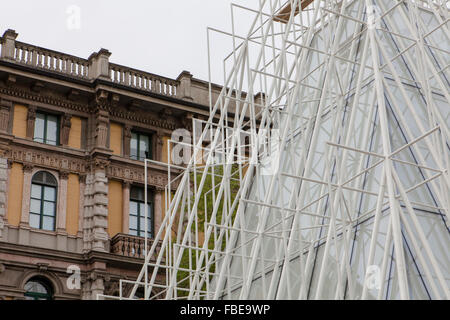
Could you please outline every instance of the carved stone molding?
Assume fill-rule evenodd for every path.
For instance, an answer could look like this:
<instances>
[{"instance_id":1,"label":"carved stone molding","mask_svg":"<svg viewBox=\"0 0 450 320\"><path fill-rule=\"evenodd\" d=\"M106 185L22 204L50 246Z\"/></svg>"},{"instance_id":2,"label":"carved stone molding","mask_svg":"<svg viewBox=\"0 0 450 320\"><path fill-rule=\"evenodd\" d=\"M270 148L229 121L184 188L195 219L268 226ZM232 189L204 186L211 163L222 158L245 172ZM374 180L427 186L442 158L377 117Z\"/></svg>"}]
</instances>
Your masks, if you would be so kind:
<instances>
[{"instance_id":1,"label":"carved stone molding","mask_svg":"<svg viewBox=\"0 0 450 320\"><path fill-rule=\"evenodd\" d=\"M105 170L110 165L110 161L106 160L107 159L98 158L94 158L91 163L93 171L94 170Z\"/></svg>"},{"instance_id":2,"label":"carved stone molding","mask_svg":"<svg viewBox=\"0 0 450 320\"><path fill-rule=\"evenodd\" d=\"M80 174L79 176L78 174L79 182L84 184L86 183L86 179L87 175L85 174Z\"/></svg>"},{"instance_id":3,"label":"carved stone molding","mask_svg":"<svg viewBox=\"0 0 450 320\"><path fill-rule=\"evenodd\" d=\"M23 172L26 173L31 173L33 171L34 165L32 164L27 163L23 165Z\"/></svg>"},{"instance_id":4,"label":"carved stone molding","mask_svg":"<svg viewBox=\"0 0 450 320\"><path fill-rule=\"evenodd\" d=\"M143 124L161 128L170 130L174 130L178 128L178 123L173 119L162 120L157 114L153 116L139 112L129 111L124 108L110 108L110 115L117 118L128 120L134 123L141 123Z\"/></svg>"},{"instance_id":5,"label":"carved stone molding","mask_svg":"<svg viewBox=\"0 0 450 320\"><path fill-rule=\"evenodd\" d=\"M70 172L66 171L60 171L59 174L60 179L65 180L67 180L69 176Z\"/></svg>"},{"instance_id":6,"label":"carved stone molding","mask_svg":"<svg viewBox=\"0 0 450 320\"><path fill-rule=\"evenodd\" d=\"M131 189L130 188L132 184L132 181L128 180L123 180L122 185L123 183L123 188L127 189Z\"/></svg>"},{"instance_id":7,"label":"carved stone molding","mask_svg":"<svg viewBox=\"0 0 450 320\"><path fill-rule=\"evenodd\" d=\"M145 177L143 168L133 168L111 164L107 168L106 172L108 177L120 180L131 181L137 183L144 183L144 179ZM148 184L152 186L157 187L165 188L168 182L168 179L166 174L150 172L148 176Z\"/></svg>"},{"instance_id":8,"label":"carved stone molding","mask_svg":"<svg viewBox=\"0 0 450 320\"><path fill-rule=\"evenodd\" d=\"M68 171L80 173L86 172L86 165L84 159L77 159L72 157L59 155L54 153L40 150L14 148L11 152L11 160L16 162L25 163L30 163L36 166L40 166L58 170L62 169Z\"/></svg>"},{"instance_id":9,"label":"carved stone molding","mask_svg":"<svg viewBox=\"0 0 450 320\"><path fill-rule=\"evenodd\" d=\"M68 114L64 114L62 118L61 129L61 133L60 140L62 145L67 145L69 141L69 136L71 127L71 123L72 115Z\"/></svg>"}]
</instances>

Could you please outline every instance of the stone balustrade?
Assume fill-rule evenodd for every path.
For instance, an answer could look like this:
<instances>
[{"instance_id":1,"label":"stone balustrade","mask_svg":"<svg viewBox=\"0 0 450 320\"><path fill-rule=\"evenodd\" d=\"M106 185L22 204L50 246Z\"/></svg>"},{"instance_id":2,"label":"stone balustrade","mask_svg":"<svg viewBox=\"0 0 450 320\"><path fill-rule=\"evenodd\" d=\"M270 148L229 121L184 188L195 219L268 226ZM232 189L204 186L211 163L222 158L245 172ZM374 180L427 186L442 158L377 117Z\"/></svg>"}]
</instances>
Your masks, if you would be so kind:
<instances>
[{"instance_id":1,"label":"stone balustrade","mask_svg":"<svg viewBox=\"0 0 450 320\"><path fill-rule=\"evenodd\" d=\"M89 61L85 59L42 48L24 43L16 41L13 59L17 63L23 64L35 68L42 69L56 72L80 78L88 79Z\"/></svg>"},{"instance_id":2,"label":"stone balustrade","mask_svg":"<svg viewBox=\"0 0 450 320\"><path fill-rule=\"evenodd\" d=\"M144 253L145 249L145 239L142 237L134 236L120 233L111 238L111 253L112 253L128 257L132 257L144 259L145 257ZM157 256L161 247L161 241L157 245L154 256ZM148 239L148 250L150 250L153 244L154 240Z\"/></svg>"},{"instance_id":3,"label":"stone balustrade","mask_svg":"<svg viewBox=\"0 0 450 320\"><path fill-rule=\"evenodd\" d=\"M8 29L0 39L1 45L1 53L0 60L11 62L29 67L53 72L85 80L93 81L97 79L101 79L125 86L161 95L179 98L178 93L180 84L179 80L171 79L142 71L111 63L108 61L111 54L108 50L102 49L98 52L93 54L87 59L82 58L67 54L16 41L18 34L13 30Z\"/></svg>"},{"instance_id":4,"label":"stone balustrade","mask_svg":"<svg viewBox=\"0 0 450 320\"><path fill-rule=\"evenodd\" d=\"M163 95L177 97L177 90L179 85L179 81L159 76L149 73L110 63L110 79L114 82L123 85L147 91L152 92Z\"/></svg>"}]
</instances>

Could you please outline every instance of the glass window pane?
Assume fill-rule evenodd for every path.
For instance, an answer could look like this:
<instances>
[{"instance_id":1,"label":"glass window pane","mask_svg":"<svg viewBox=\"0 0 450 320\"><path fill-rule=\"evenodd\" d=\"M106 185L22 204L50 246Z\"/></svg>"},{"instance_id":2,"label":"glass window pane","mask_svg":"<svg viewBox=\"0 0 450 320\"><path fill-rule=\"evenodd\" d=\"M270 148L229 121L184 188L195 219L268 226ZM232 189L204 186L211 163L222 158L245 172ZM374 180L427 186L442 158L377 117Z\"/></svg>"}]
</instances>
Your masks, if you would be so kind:
<instances>
[{"instance_id":1,"label":"glass window pane","mask_svg":"<svg viewBox=\"0 0 450 320\"><path fill-rule=\"evenodd\" d=\"M132 135L130 143L130 157L133 159L137 159L138 153L138 139L137 134L133 133L132 134Z\"/></svg>"},{"instance_id":2,"label":"glass window pane","mask_svg":"<svg viewBox=\"0 0 450 320\"><path fill-rule=\"evenodd\" d=\"M31 197L33 198L40 199L41 197L41 195L42 187L38 185L34 185L33 183L31 190Z\"/></svg>"},{"instance_id":3,"label":"glass window pane","mask_svg":"<svg viewBox=\"0 0 450 320\"><path fill-rule=\"evenodd\" d=\"M130 216L129 224L129 228L132 229L137 229L137 218L132 216Z\"/></svg>"},{"instance_id":4,"label":"glass window pane","mask_svg":"<svg viewBox=\"0 0 450 320\"><path fill-rule=\"evenodd\" d=\"M44 200L52 201L56 201L56 188L52 187L46 187L48 186L44 187Z\"/></svg>"},{"instance_id":5,"label":"glass window pane","mask_svg":"<svg viewBox=\"0 0 450 320\"><path fill-rule=\"evenodd\" d=\"M54 229L54 223L55 219L53 217L49 217L45 216L43 218L43 230L53 231Z\"/></svg>"},{"instance_id":6,"label":"glass window pane","mask_svg":"<svg viewBox=\"0 0 450 320\"><path fill-rule=\"evenodd\" d=\"M30 227L33 228L39 229L40 227L40 215L32 214L30 212L29 223Z\"/></svg>"},{"instance_id":7,"label":"glass window pane","mask_svg":"<svg viewBox=\"0 0 450 320\"><path fill-rule=\"evenodd\" d=\"M138 213L137 209L138 205L136 202L132 201L130 201L130 214L132 214L137 215Z\"/></svg>"},{"instance_id":8,"label":"glass window pane","mask_svg":"<svg viewBox=\"0 0 450 320\"><path fill-rule=\"evenodd\" d=\"M55 203L53 202L44 201L43 212L46 215L54 216L55 214Z\"/></svg>"},{"instance_id":9,"label":"glass window pane","mask_svg":"<svg viewBox=\"0 0 450 320\"><path fill-rule=\"evenodd\" d=\"M145 229L145 220L144 218L140 218L140 231L144 231Z\"/></svg>"},{"instance_id":10,"label":"glass window pane","mask_svg":"<svg viewBox=\"0 0 450 320\"><path fill-rule=\"evenodd\" d=\"M40 142L44 142L45 121L45 115L38 113L37 112L36 116L34 132L34 140Z\"/></svg>"},{"instance_id":11,"label":"glass window pane","mask_svg":"<svg viewBox=\"0 0 450 320\"><path fill-rule=\"evenodd\" d=\"M49 115L47 117L47 133L46 140L47 144L55 145L57 144L58 136L57 138L58 132L58 124L57 117Z\"/></svg>"},{"instance_id":12,"label":"glass window pane","mask_svg":"<svg viewBox=\"0 0 450 320\"><path fill-rule=\"evenodd\" d=\"M148 150L149 144L149 140L148 136L142 135L140 137L140 142L139 140L140 146L140 155L139 153L140 160L145 160L146 158L146 153Z\"/></svg>"},{"instance_id":13,"label":"glass window pane","mask_svg":"<svg viewBox=\"0 0 450 320\"><path fill-rule=\"evenodd\" d=\"M152 230L152 222L150 218L148 218L148 226L147 230L149 233L150 234Z\"/></svg>"},{"instance_id":14,"label":"glass window pane","mask_svg":"<svg viewBox=\"0 0 450 320\"><path fill-rule=\"evenodd\" d=\"M36 281L30 281L26 283L25 287L24 287L27 292L38 293L42 294L46 294L48 293L46 288L40 283Z\"/></svg>"},{"instance_id":15,"label":"glass window pane","mask_svg":"<svg viewBox=\"0 0 450 320\"><path fill-rule=\"evenodd\" d=\"M137 231L135 230L131 230L130 228L129 233L131 235L137 236Z\"/></svg>"},{"instance_id":16,"label":"glass window pane","mask_svg":"<svg viewBox=\"0 0 450 320\"><path fill-rule=\"evenodd\" d=\"M41 206L41 201L36 199L31 199L30 206L30 213L33 213L40 214Z\"/></svg>"}]
</instances>

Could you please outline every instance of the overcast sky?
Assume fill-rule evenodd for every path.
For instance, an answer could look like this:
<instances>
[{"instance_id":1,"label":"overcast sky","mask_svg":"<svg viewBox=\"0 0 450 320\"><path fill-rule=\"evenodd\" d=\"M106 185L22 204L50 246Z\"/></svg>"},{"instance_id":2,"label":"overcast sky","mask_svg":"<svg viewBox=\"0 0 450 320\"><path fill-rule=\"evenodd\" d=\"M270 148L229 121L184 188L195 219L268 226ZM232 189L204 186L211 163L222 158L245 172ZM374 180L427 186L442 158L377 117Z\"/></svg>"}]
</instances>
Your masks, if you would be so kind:
<instances>
[{"instance_id":1,"label":"overcast sky","mask_svg":"<svg viewBox=\"0 0 450 320\"><path fill-rule=\"evenodd\" d=\"M208 76L206 27L212 27L231 32L231 20L230 3L257 5L257 0L130 0L23 0L21 1L2 1L0 16L0 35L9 27L19 33L18 40L24 42L86 58L92 53L104 47L112 52L111 62L170 77L175 78L184 70L188 70L197 78L207 80ZM222 66L220 62L231 49L231 42L221 35L213 34L211 39L213 62L213 81L220 83ZM248 29L248 16L237 10L236 24L245 34ZM77 19L78 10L80 19Z\"/></svg>"}]
</instances>

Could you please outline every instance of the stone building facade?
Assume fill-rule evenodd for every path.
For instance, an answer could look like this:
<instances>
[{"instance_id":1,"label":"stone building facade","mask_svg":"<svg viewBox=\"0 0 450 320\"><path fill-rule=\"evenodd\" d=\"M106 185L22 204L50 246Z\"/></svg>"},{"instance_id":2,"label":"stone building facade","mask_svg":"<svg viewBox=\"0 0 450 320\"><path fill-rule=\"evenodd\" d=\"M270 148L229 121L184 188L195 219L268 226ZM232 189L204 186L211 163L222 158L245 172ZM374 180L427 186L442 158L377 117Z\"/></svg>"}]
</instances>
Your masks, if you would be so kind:
<instances>
[{"instance_id":1,"label":"stone building facade","mask_svg":"<svg viewBox=\"0 0 450 320\"><path fill-rule=\"evenodd\" d=\"M143 255L142 198L144 179L144 157L164 163L168 161L168 141L176 128L190 128L192 118L206 119L209 115L209 85L184 70L176 80L110 63L110 51L102 49L85 59L19 42L15 30L6 30L1 39L0 76L0 299L97 299L97 294L118 295L119 279L135 279L141 267ZM148 169L149 205L151 216L148 230L150 239L160 228L166 203L167 166L152 162ZM212 101L217 97L221 88L212 86ZM73 280L73 276L80 274L80 287Z\"/></svg>"}]
</instances>

